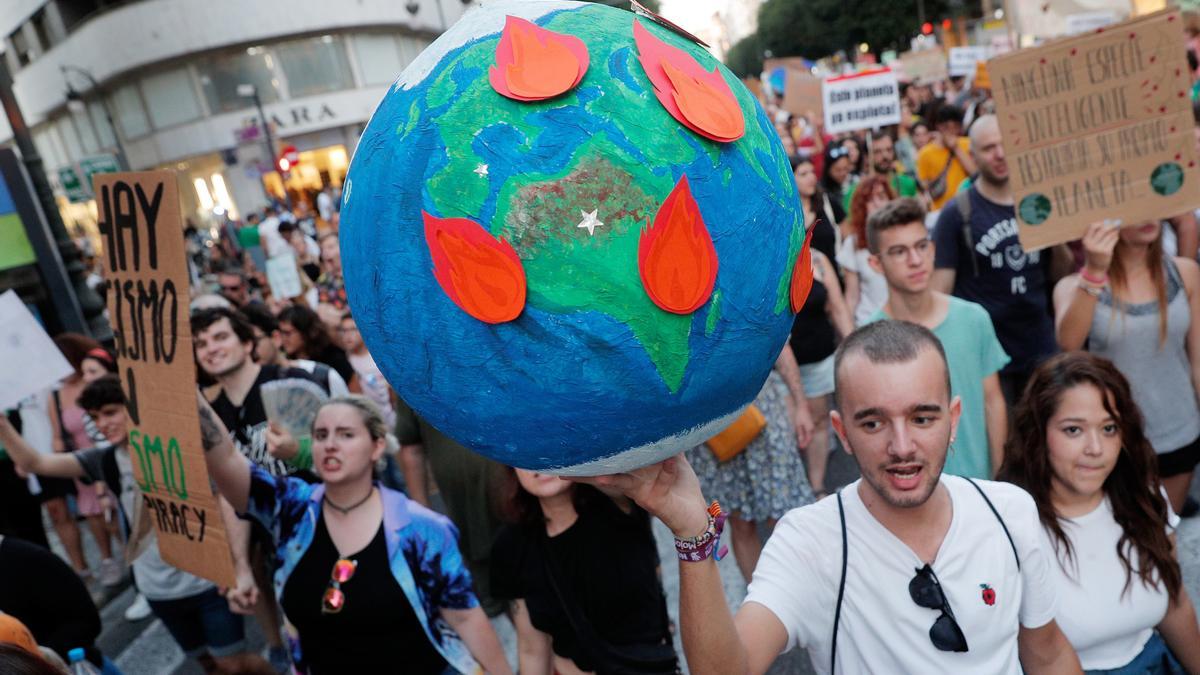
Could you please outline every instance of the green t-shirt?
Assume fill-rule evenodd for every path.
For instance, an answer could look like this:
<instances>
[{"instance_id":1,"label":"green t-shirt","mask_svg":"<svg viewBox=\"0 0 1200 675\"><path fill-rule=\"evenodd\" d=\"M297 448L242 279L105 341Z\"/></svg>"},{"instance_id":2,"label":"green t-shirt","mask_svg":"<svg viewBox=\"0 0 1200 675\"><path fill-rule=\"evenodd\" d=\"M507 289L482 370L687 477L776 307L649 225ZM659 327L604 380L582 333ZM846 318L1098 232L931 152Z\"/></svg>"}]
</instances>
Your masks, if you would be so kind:
<instances>
[{"instance_id":1,"label":"green t-shirt","mask_svg":"<svg viewBox=\"0 0 1200 675\"><path fill-rule=\"evenodd\" d=\"M899 197L916 197L918 194L918 185L916 179L907 174L897 171L892 173L891 186ZM853 196L857 186L857 181L846 193L844 197L844 208L846 213L850 213L850 208Z\"/></svg>"},{"instance_id":2,"label":"green t-shirt","mask_svg":"<svg viewBox=\"0 0 1200 675\"><path fill-rule=\"evenodd\" d=\"M245 225L237 229L237 235L239 246L244 249L260 246L260 235L258 225Z\"/></svg>"},{"instance_id":3,"label":"green t-shirt","mask_svg":"<svg viewBox=\"0 0 1200 675\"><path fill-rule=\"evenodd\" d=\"M982 479L992 479L984 401L983 380L1003 368L1010 360L997 338L989 315L981 305L950 296L950 305L946 318L932 331L942 343L950 369L952 394L960 397L962 410L955 441L948 454L943 473ZM889 318L881 309L870 320L875 321Z\"/></svg>"}]
</instances>

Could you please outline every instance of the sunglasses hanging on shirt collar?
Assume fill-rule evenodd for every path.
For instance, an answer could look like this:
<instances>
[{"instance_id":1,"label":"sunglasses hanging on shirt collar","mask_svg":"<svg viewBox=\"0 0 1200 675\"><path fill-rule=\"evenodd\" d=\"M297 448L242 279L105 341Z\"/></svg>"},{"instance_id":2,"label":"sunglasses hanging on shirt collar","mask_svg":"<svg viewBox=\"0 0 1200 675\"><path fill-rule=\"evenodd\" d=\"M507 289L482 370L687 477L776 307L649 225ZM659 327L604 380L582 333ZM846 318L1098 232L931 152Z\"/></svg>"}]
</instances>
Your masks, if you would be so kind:
<instances>
[{"instance_id":1,"label":"sunglasses hanging on shirt collar","mask_svg":"<svg viewBox=\"0 0 1200 675\"><path fill-rule=\"evenodd\" d=\"M939 581L929 564L925 564L922 568L916 569L916 576L910 581L909 592L912 599L919 607L936 610L941 612L929 631L931 642L938 650L950 652L968 652L968 644L953 614Z\"/></svg>"}]
</instances>

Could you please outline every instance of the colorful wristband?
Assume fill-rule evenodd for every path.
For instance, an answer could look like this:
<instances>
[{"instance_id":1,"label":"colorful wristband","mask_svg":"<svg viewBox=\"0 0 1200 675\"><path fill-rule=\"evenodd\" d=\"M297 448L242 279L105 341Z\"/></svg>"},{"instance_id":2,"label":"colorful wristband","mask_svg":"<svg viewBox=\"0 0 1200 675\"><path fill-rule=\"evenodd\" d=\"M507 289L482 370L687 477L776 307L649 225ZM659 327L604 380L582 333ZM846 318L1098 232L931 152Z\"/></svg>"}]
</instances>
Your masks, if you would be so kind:
<instances>
[{"instance_id":1,"label":"colorful wristband","mask_svg":"<svg viewBox=\"0 0 1200 675\"><path fill-rule=\"evenodd\" d=\"M1084 281L1095 286L1105 286L1108 282L1108 278L1107 274L1098 279L1093 277L1088 274L1086 266L1079 271L1080 278Z\"/></svg>"},{"instance_id":2,"label":"colorful wristband","mask_svg":"<svg viewBox=\"0 0 1200 675\"><path fill-rule=\"evenodd\" d=\"M677 556L681 561L694 562L699 562L712 557L718 562L727 554L727 547L721 546L720 538L726 518L717 501L713 501L708 509L708 525L703 533L695 537L685 538L675 537L675 544Z\"/></svg>"},{"instance_id":3,"label":"colorful wristband","mask_svg":"<svg viewBox=\"0 0 1200 675\"><path fill-rule=\"evenodd\" d=\"M305 470L311 470L313 465L311 448L312 444L312 437L307 435L297 439L298 447L298 451L296 456L289 462L298 469Z\"/></svg>"}]
</instances>

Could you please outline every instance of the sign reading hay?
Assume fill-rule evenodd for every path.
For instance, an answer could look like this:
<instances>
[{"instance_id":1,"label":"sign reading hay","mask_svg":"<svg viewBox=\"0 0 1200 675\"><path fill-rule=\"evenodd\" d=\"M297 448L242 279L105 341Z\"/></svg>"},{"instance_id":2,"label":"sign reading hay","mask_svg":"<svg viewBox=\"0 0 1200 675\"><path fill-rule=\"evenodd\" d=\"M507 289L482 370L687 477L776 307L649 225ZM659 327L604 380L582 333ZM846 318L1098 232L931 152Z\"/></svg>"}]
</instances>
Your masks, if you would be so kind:
<instances>
[{"instance_id":1,"label":"sign reading hay","mask_svg":"<svg viewBox=\"0 0 1200 675\"><path fill-rule=\"evenodd\" d=\"M1020 238L1025 250L1030 251L1079 238L1091 222L1112 218L1131 224L1175 216L1200 205L1200 183L1197 179L1189 77L1178 10L1161 12L1082 35L991 60L989 68L1016 203Z\"/></svg>"},{"instance_id":2,"label":"sign reading hay","mask_svg":"<svg viewBox=\"0 0 1200 675\"><path fill-rule=\"evenodd\" d=\"M794 179L774 126L747 87L698 44L649 16L589 2L527 0L485 3L470 10L405 69L372 116L355 153L344 188L340 233L347 294L359 328L375 359L400 397L432 425L477 452L518 467L570 475L596 475L648 465L703 442L729 425L758 394L787 336L812 271L800 261L805 235Z\"/></svg>"},{"instance_id":3,"label":"sign reading hay","mask_svg":"<svg viewBox=\"0 0 1200 675\"><path fill-rule=\"evenodd\" d=\"M223 586L233 585L235 578L229 546L219 508L211 489L203 454L197 410L197 390L189 316L189 280L175 173L168 171L99 174L94 177L100 231L103 237L106 278L111 282L108 305L131 422L128 447L136 479L157 534L158 546L165 562Z\"/></svg>"},{"instance_id":4,"label":"sign reading hay","mask_svg":"<svg viewBox=\"0 0 1200 675\"><path fill-rule=\"evenodd\" d=\"M823 82L823 94L826 132L831 134L882 127L899 123L901 118L898 81L895 73L886 68L828 79Z\"/></svg>"}]
</instances>

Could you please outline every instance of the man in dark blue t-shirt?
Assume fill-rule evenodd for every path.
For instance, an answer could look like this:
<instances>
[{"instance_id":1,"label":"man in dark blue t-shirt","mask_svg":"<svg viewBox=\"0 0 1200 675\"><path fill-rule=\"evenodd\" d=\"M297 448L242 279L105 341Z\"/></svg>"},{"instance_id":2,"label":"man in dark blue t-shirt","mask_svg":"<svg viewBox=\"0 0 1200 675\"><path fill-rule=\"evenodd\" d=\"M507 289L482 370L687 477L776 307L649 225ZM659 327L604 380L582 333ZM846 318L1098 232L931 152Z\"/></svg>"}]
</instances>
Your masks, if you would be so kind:
<instances>
[{"instance_id":1,"label":"man in dark blue t-shirt","mask_svg":"<svg viewBox=\"0 0 1200 675\"><path fill-rule=\"evenodd\" d=\"M1070 257L1063 247L1026 253L1019 242L1013 195L998 124L994 115L978 118L970 132L971 152L980 173L970 188L961 192L943 208L937 220L933 236L936 245L934 287L938 290L982 305L990 315L999 341L1012 360L1000 373L1001 386L1010 405L1018 398L1034 368L1058 350L1049 299L1054 279L1069 271ZM964 212L969 219L969 228L963 225Z\"/></svg>"}]
</instances>

